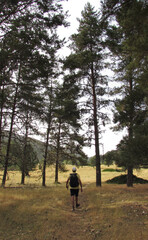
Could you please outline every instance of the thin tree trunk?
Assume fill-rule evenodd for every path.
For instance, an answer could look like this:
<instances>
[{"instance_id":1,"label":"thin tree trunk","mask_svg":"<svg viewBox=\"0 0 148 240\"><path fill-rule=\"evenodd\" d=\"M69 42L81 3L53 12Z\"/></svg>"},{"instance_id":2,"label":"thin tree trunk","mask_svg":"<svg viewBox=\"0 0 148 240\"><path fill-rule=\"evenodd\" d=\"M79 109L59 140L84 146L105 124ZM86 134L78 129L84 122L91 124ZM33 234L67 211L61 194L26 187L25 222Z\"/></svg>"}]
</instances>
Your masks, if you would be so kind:
<instances>
[{"instance_id":1,"label":"thin tree trunk","mask_svg":"<svg viewBox=\"0 0 148 240\"><path fill-rule=\"evenodd\" d=\"M92 84L93 100L93 112L94 126L95 142L95 146L96 162L96 186L101 186L101 166L100 161L101 161L100 157L99 144L99 131L98 127L97 112L96 96L95 87L95 82L93 66L92 66L91 70L92 78Z\"/></svg>"},{"instance_id":2,"label":"thin tree trunk","mask_svg":"<svg viewBox=\"0 0 148 240\"><path fill-rule=\"evenodd\" d=\"M48 121L48 125L46 137L45 149L44 160L43 166L42 179L42 186L44 186L45 188L46 184L45 181L46 183L46 166L47 162L48 150L49 140L49 136L51 125L51 105L50 103L49 114Z\"/></svg>"},{"instance_id":3,"label":"thin tree trunk","mask_svg":"<svg viewBox=\"0 0 148 240\"><path fill-rule=\"evenodd\" d=\"M56 160L55 175L55 183L58 183L58 177L59 163L59 154L60 144L60 140L61 126L61 120L59 120L58 137L57 135L57 153Z\"/></svg>"},{"instance_id":4,"label":"thin tree trunk","mask_svg":"<svg viewBox=\"0 0 148 240\"><path fill-rule=\"evenodd\" d=\"M133 187L133 168L132 167L128 167L127 180L127 186L129 187Z\"/></svg>"},{"instance_id":5,"label":"thin tree trunk","mask_svg":"<svg viewBox=\"0 0 148 240\"><path fill-rule=\"evenodd\" d=\"M2 129L3 115L4 100L4 85L2 89L1 99L1 103L0 116L0 159L1 157L2 143Z\"/></svg>"},{"instance_id":6,"label":"thin tree trunk","mask_svg":"<svg viewBox=\"0 0 148 240\"><path fill-rule=\"evenodd\" d=\"M127 186L129 187L133 187L133 164L130 163L133 161L132 156L130 156L130 150L129 152L129 160L130 162L128 167L127 176ZM130 108L130 123L128 131L129 142L130 141L133 139L133 125L134 111L134 107L132 102L131 101ZM133 84L132 75L129 81L130 94L132 94L133 88Z\"/></svg>"},{"instance_id":7,"label":"thin tree trunk","mask_svg":"<svg viewBox=\"0 0 148 240\"><path fill-rule=\"evenodd\" d=\"M51 116L52 110L52 83L51 81L51 85L50 100L49 110L48 115L49 113L48 118L48 124L46 138L45 148L44 161L43 165L42 178L42 186L44 186L45 188L46 184L46 169L47 161L48 151L49 139L49 135L51 126L52 114Z\"/></svg>"},{"instance_id":8,"label":"thin tree trunk","mask_svg":"<svg viewBox=\"0 0 148 240\"><path fill-rule=\"evenodd\" d=\"M26 156L27 156L26 152L27 148L28 134L28 117L27 115L26 126L26 132L24 142L23 156L22 163L22 171L21 184L25 184L26 169Z\"/></svg>"},{"instance_id":9,"label":"thin tree trunk","mask_svg":"<svg viewBox=\"0 0 148 240\"><path fill-rule=\"evenodd\" d=\"M49 138L50 126L50 122L48 125L46 137L45 151L44 160L43 166L42 179L42 186L44 186L45 188L46 184L45 181L46 183L46 168L47 160L48 150Z\"/></svg>"},{"instance_id":10,"label":"thin tree trunk","mask_svg":"<svg viewBox=\"0 0 148 240\"><path fill-rule=\"evenodd\" d=\"M11 119L9 134L8 139L7 146L7 150L5 158L4 173L3 172L2 186L4 187L5 185L7 172L9 159L10 149L12 134L13 127L15 115L16 103L17 102L18 90L20 79L21 70L21 66L20 64L19 69L18 78L16 88L14 99L12 112Z\"/></svg>"},{"instance_id":11,"label":"thin tree trunk","mask_svg":"<svg viewBox=\"0 0 148 240\"><path fill-rule=\"evenodd\" d=\"M2 147L2 129L3 115L4 100L4 78L2 78L2 81L0 83L1 97L1 102L0 117L0 157L1 159Z\"/></svg>"},{"instance_id":12,"label":"thin tree trunk","mask_svg":"<svg viewBox=\"0 0 148 240\"><path fill-rule=\"evenodd\" d=\"M25 183L25 172L23 168L22 170L21 183L23 186Z\"/></svg>"}]
</instances>

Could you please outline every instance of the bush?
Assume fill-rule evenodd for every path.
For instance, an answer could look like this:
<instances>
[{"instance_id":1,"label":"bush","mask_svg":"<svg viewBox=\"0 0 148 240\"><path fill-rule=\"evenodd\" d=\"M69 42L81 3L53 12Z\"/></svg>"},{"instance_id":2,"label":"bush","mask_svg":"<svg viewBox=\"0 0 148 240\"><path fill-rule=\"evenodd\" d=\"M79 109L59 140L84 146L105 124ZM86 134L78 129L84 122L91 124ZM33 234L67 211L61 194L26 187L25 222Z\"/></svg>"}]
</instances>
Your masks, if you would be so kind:
<instances>
[{"instance_id":1,"label":"bush","mask_svg":"<svg viewBox=\"0 0 148 240\"><path fill-rule=\"evenodd\" d=\"M123 170L121 169L116 169L110 168L108 169L104 169L103 172L123 172Z\"/></svg>"},{"instance_id":2,"label":"bush","mask_svg":"<svg viewBox=\"0 0 148 240\"><path fill-rule=\"evenodd\" d=\"M126 184L127 182L127 175L122 175L118 176L106 181L106 183L122 184ZM148 183L148 180L147 180L140 178L139 178L134 175L133 176L133 183L138 183L143 184Z\"/></svg>"}]
</instances>

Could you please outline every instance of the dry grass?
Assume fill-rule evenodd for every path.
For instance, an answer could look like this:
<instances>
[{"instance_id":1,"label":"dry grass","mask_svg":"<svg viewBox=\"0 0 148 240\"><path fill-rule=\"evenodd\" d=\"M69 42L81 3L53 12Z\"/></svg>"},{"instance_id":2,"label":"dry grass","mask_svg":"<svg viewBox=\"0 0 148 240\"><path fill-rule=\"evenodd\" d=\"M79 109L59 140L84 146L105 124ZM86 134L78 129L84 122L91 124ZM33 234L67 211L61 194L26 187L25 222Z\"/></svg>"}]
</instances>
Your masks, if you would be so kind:
<instances>
[{"instance_id":1,"label":"dry grass","mask_svg":"<svg viewBox=\"0 0 148 240\"><path fill-rule=\"evenodd\" d=\"M148 240L148 184L140 185L139 183L132 188L127 188L126 185L110 185L103 183L102 187L97 188L93 182L95 182L95 169L88 167L78 168L78 171L84 184L84 190L80 197L81 207L74 212L71 211L71 204L69 194L65 187L65 181L70 172L60 173L59 179L61 183L57 185L53 184L54 180L54 172L52 171L48 172L47 177L48 187L42 189L41 184L38 180L41 173L36 171L31 173L31 177L25 182L28 183L24 187L20 186L20 175L17 173L13 173L13 180L10 173L6 188L0 188L0 240L67 240L71 239L80 240L142 240ZM121 174L118 172L102 172L102 177L103 181ZM141 170L138 176L147 179L148 175L148 170ZM69 165L69 170L72 168Z\"/></svg>"},{"instance_id":2,"label":"dry grass","mask_svg":"<svg viewBox=\"0 0 148 240\"><path fill-rule=\"evenodd\" d=\"M85 167L80 167L78 168L78 172L81 176L83 183L94 183L96 179L96 171L94 167L84 166ZM38 169L35 170L37 171L34 171L30 172L30 177L26 177L25 182L27 186L31 185L32 186L41 186L42 184L42 171ZM6 185L6 187L17 187L22 185L20 185L21 179L21 173L18 171L9 171L7 178ZM101 166L102 172L102 182L104 182L114 177L118 176L122 174L121 172L103 172L104 169L114 168L115 169L117 168L115 164L109 167L103 165ZM46 173L46 185L49 186L54 185L55 168L52 166L47 168ZM64 173L60 172L59 175L59 182L64 184L71 171L72 167L73 166L69 165L66 167L68 171ZM134 170L134 174L138 177L140 177L148 180L148 169L143 169L141 170ZM3 172L0 171L0 181L2 181L2 176ZM125 174L125 172L122 173Z\"/></svg>"}]
</instances>

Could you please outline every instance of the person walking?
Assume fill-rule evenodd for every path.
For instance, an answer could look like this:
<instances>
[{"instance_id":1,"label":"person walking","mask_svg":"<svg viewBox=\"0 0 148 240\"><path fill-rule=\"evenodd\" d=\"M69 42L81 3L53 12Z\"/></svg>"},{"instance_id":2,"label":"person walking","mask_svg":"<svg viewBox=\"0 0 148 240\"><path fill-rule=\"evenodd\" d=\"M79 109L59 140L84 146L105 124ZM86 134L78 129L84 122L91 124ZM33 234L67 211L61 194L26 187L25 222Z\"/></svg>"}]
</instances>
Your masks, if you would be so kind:
<instances>
[{"instance_id":1,"label":"person walking","mask_svg":"<svg viewBox=\"0 0 148 240\"><path fill-rule=\"evenodd\" d=\"M76 167L73 167L72 170L72 174L71 172L66 182L66 186L67 190L70 185L70 192L72 203L72 209L74 212L75 208L75 200L76 202L76 208L77 208L81 205L78 203L79 187L81 187L81 192L83 191L82 186L82 184L79 174L76 173L77 170Z\"/></svg>"}]
</instances>

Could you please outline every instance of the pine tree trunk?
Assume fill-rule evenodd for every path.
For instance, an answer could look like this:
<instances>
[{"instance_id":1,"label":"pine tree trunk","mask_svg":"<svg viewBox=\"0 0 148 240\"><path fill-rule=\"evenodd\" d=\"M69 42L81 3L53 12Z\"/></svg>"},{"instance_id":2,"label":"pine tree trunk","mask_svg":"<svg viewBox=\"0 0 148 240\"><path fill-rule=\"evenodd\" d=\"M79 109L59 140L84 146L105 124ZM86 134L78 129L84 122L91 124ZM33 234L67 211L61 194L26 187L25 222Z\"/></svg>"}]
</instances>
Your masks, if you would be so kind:
<instances>
[{"instance_id":1,"label":"pine tree trunk","mask_svg":"<svg viewBox=\"0 0 148 240\"><path fill-rule=\"evenodd\" d=\"M133 160L131 155L130 157L130 150L129 152L129 160L130 162L128 167L127 178L127 186L129 187L133 187L133 168L132 164L133 166L132 162ZM132 102L130 104L130 122L128 131L129 143L133 138L133 126L134 110L134 106ZM132 96L133 88L133 80L132 75L129 80L129 85L130 93Z\"/></svg>"},{"instance_id":2,"label":"pine tree trunk","mask_svg":"<svg viewBox=\"0 0 148 240\"><path fill-rule=\"evenodd\" d=\"M96 186L101 186L101 166L100 161L101 161L100 157L99 144L99 131L98 127L97 112L96 96L95 85L95 80L94 75L93 64L91 70L92 80L92 84L93 100L93 114L94 126L95 142L95 146L96 162Z\"/></svg>"},{"instance_id":3,"label":"pine tree trunk","mask_svg":"<svg viewBox=\"0 0 148 240\"><path fill-rule=\"evenodd\" d=\"M49 121L48 125L46 137L45 151L44 160L43 166L42 179L42 186L44 186L45 188L46 184L46 169L47 159L48 151L49 137L50 127L50 123Z\"/></svg>"},{"instance_id":4,"label":"pine tree trunk","mask_svg":"<svg viewBox=\"0 0 148 240\"><path fill-rule=\"evenodd\" d=\"M49 113L48 118L48 125L46 137L45 151L44 158L43 168L42 177L42 186L44 186L45 188L46 184L46 170L47 158L48 152L49 136L51 125L52 116L51 118L52 107L52 103L51 105L52 101L52 82L51 84L51 92L50 101L49 110L48 115Z\"/></svg>"},{"instance_id":5,"label":"pine tree trunk","mask_svg":"<svg viewBox=\"0 0 148 240\"><path fill-rule=\"evenodd\" d=\"M26 146L25 144L23 153L22 166L22 171L21 184L25 184L25 163L26 165L25 161L26 163L25 158L26 150Z\"/></svg>"},{"instance_id":6,"label":"pine tree trunk","mask_svg":"<svg viewBox=\"0 0 148 240\"><path fill-rule=\"evenodd\" d=\"M1 157L2 143L2 129L3 115L4 100L4 83L2 82L4 82L3 78L0 84L1 96L1 100L0 115L0 159Z\"/></svg>"},{"instance_id":7,"label":"pine tree trunk","mask_svg":"<svg viewBox=\"0 0 148 240\"><path fill-rule=\"evenodd\" d=\"M0 117L0 157L1 159L2 149L2 129L3 115L4 100L4 87L2 84L2 87L1 92L2 90L1 97L1 102Z\"/></svg>"},{"instance_id":8,"label":"pine tree trunk","mask_svg":"<svg viewBox=\"0 0 148 240\"><path fill-rule=\"evenodd\" d=\"M19 70L18 79L16 87L15 95L14 97L13 106L11 118L10 128L9 133L7 145L7 149L5 158L4 173L3 172L2 186L4 187L5 185L7 172L9 159L10 149L11 141L13 126L14 122L15 114L16 105L18 92L18 88L20 80L21 67L20 65Z\"/></svg>"},{"instance_id":9,"label":"pine tree trunk","mask_svg":"<svg viewBox=\"0 0 148 240\"><path fill-rule=\"evenodd\" d=\"M25 172L23 168L22 171L21 184L24 185L25 183Z\"/></svg>"},{"instance_id":10,"label":"pine tree trunk","mask_svg":"<svg viewBox=\"0 0 148 240\"><path fill-rule=\"evenodd\" d=\"M55 175L55 183L58 183L58 178L59 164L59 157L60 143L60 139L61 125L61 121L59 118L59 126L58 130L57 143L57 153L56 160Z\"/></svg>"},{"instance_id":11,"label":"pine tree trunk","mask_svg":"<svg viewBox=\"0 0 148 240\"><path fill-rule=\"evenodd\" d=\"M26 125L25 123L26 127L26 130L24 142L23 156L22 163L22 173L21 184L25 184L26 168L27 170L26 165L26 158L27 154L26 153L27 147L28 133L28 117L27 115Z\"/></svg>"},{"instance_id":12,"label":"pine tree trunk","mask_svg":"<svg viewBox=\"0 0 148 240\"><path fill-rule=\"evenodd\" d=\"M58 183L58 175L59 161L59 157L58 148L57 150L57 154L56 161L55 174L55 183Z\"/></svg>"},{"instance_id":13,"label":"pine tree trunk","mask_svg":"<svg viewBox=\"0 0 148 240\"><path fill-rule=\"evenodd\" d=\"M127 179L127 186L129 187L133 187L133 168L131 167L128 168Z\"/></svg>"},{"instance_id":14,"label":"pine tree trunk","mask_svg":"<svg viewBox=\"0 0 148 240\"><path fill-rule=\"evenodd\" d=\"M46 186L46 182L45 184L46 180L46 168L47 158L48 150L49 136L49 126L48 126L46 138L45 151L44 160L43 167L42 178L43 176L42 181L42 186Z\"/></svg>"}]
</instances>

